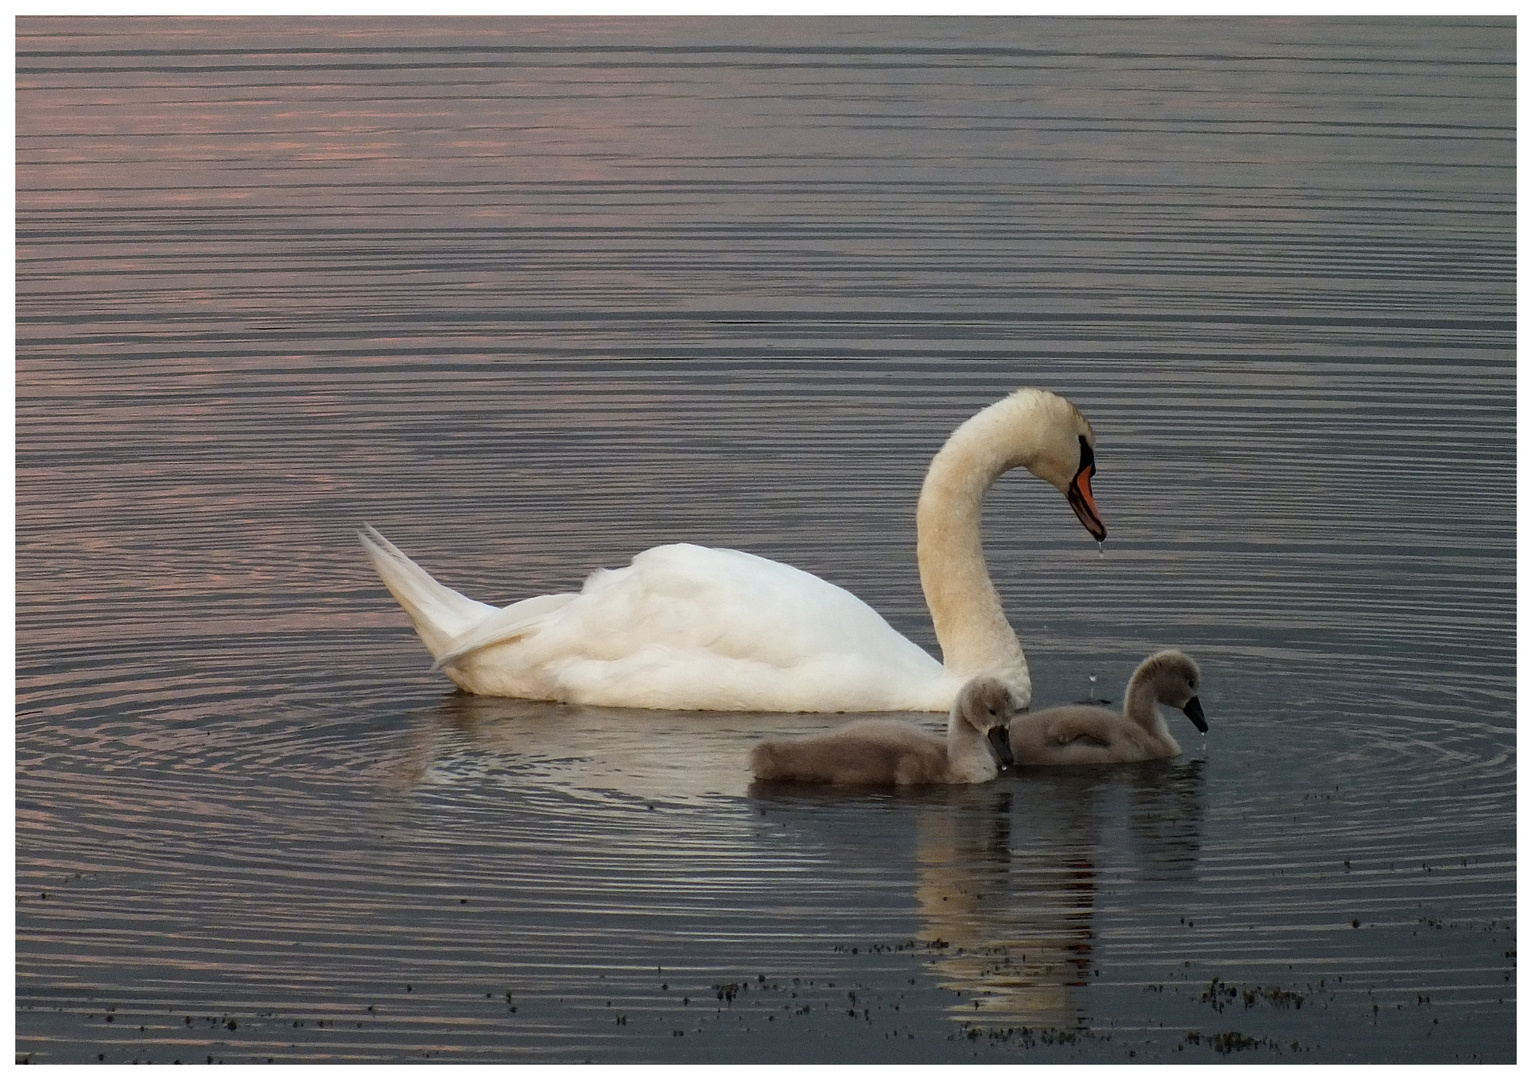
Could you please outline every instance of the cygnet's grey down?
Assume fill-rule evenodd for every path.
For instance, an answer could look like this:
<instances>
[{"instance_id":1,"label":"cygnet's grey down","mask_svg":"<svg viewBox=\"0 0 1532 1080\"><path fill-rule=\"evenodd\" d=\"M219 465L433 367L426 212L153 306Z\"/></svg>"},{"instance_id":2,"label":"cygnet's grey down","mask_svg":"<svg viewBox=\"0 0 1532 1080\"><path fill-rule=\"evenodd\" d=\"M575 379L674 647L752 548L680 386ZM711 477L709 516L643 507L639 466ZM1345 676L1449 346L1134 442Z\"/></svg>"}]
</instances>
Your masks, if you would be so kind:
<instances>
[{"instance_id":1,"label":"cygnet's grey down","mask_svg":"<svg viewBox=\"0 0 1532 1080\"><path fill-rule=\"evenodd\" d=\"M749 761L757 779L845 785L896 786L978 783L994 779L1001 768L1013 762L1006 726L1025 705L1017 688L1000 678L981 676L964 683L950 711L946 740L940 739L905 721L873 720L850 723L824 735L764 741L753 748Z\"/></svg>"},{"instance_id":2,"label":"cygnet's grey down","mask_svg":"<svg viewBox=\"0 0 1532 1080\"><path fill-rule=\"evenodd\" d=\"M1182 710L1201 733L1209 730L1197 695L1200 673L1194 661L1183 653L1169 649L1149 657L1136 669L1126 689L1123 714L1099 706L1069 705L1037 711L1016 718L1010 726L1010 745L1017 764L1051 765L1096 764L1139 761L1175 757L1182 751L1156 706L1162 703Z\"/></svg>"}]
</instances>

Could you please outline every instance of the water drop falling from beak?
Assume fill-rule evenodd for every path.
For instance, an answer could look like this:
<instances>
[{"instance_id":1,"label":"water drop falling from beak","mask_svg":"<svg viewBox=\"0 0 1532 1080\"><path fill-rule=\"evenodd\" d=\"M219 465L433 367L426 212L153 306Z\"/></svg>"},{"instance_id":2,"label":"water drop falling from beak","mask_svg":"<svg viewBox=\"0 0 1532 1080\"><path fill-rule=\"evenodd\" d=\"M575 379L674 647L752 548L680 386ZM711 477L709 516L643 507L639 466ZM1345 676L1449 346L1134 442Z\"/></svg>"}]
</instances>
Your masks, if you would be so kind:
<instances>
[{"instance_id":1,"label":"water drop falling from beak","mask_svg":"<svg viewBox=\"0 0 1532 1080\"><path fill-rule=\"evenodd\" d=\"M1098 556L1104 559L1104 545L1103 541L1098 540Z\"/></svg>"}]
</instances>

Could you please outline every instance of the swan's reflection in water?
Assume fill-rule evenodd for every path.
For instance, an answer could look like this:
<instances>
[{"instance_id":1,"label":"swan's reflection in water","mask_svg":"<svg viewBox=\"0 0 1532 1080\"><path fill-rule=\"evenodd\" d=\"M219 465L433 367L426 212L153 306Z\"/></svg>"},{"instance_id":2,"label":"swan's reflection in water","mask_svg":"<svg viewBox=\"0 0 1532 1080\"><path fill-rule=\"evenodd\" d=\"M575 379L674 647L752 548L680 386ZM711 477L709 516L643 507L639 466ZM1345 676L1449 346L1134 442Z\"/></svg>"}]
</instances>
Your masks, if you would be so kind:
<instances>
[{"instance_id":1,"label":"swan's reflection in water","mask_svg":"<svg viewBox=\"0 0 1532 1080\"><path fill-rule=\"evenodd\" d=\"M616 792L641 798L681 801L708 796L746 796L750 783L748 751L761 738L820 733L849 720L885 715L911 719L906 713L840 715L669 711L574 705L452 693L422 715L404 758L391 773L391 787L407 790L423 783L450 783L455 764L486 753L553 786L569 790ZM937 734L946 721L914 717Z\"/></svg>"},{"instance_id":2,"label":"swan's reflection in water","mask_svg":"<svg viewBox=\"0 0 1532 1080\"><path fill-rule=\"evenodd\" d=\"M1036 814L1039 804L1034 792L1007 785L980 793L981 806L944 808L923 813L918 820L916 897L921 919L920 937L933 951L940 985L963 996L948 1009L960 1018L1002 1024L1073 1027L1076 1015L1070 989L1084 984L1088 975L1096 883L1092 859L1093 807L1050 801L1043 816L1052 829L1035 833L1028 826L1042 822L1016 820L1018 793L1023 814Z\"/></svg>"},{"instance_id":3,"label":"swan's reflection in water","mask_svg":"<svg viewBox=\"0 0 1532 1080\"><path fill-rule=\"evenodd\" d=\"M954 1017L992 1028L1017 1026L1074 1028L1083 1017L1074 993L1093 973L1099 861L1118 833L1123 833L1140 877L1188 876L1196 866L1201 828L1202 759L1092 769L1036 770L968 791L946 805L924 807L918 819L916 896L921 920L920 938L929 944L941 985L963 997L949 1008Z\"/></svg>"},{"instance_id":4,"label":"swan's reflection in water","mask_svg":"<svg viewBox=\"0 0 1532 1080\"><path fill-rule=\"evenodd\" d=\"M1197 865L1202 832L1203 760L1198 758L1072 769L1032 769L989 784L893 793L750 782L748 750L757 738L822 731L846 720L837 716L674 712L587 707L452 694L424 714L390 776L394 790L444 784L478 773L486 757L521 782L585 793L615 792L643 799L673 802L734 795L797 809L786 842L836 853L835 865L866 863L913 885L920 943L940 986L954 992L951 1016L986 1027L1074 1028L1083 1020L1077 992L1094 974L1101 868L1147 880L1189 879ZM857 830L857 804L878 808L879 826L870 833ZM889 810L905 823L889 834Z\"/></svg>"}]
</instances>

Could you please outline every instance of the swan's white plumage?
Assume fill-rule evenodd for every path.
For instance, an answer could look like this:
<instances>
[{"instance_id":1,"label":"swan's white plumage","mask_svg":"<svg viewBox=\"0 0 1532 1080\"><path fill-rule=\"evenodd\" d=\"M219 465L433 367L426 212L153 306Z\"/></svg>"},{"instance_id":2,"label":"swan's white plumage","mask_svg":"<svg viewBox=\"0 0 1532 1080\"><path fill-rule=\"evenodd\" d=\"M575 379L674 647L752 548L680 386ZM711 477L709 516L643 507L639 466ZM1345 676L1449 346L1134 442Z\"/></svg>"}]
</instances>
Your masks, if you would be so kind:
<instances>
[{"instance_id":1,"label":"swan's white plumage","mask_svg":"<svg viewBox=\"0 0 1532 1080\"><path fill-rule=\"evenodd\" d=\"M440 584L370 525L358 537L384 583L410 617L427 649L436 657L455 638L499 613L501 609L475 601Z\"/></svg>"},{"instance_id":2,"label":"swan's white plumage","mask_svg":"<svg viewBox=\"0 0 1532 1080\"><path fill-rule=\"evenodd\" d=\"M359 534L380 573L410 615L441 668L466 689L476 693L629 707L779 711L944 710L958 687L947 688L942 665L891 627L879 614L849 592L797 568L740 551L676 544L648 549L625 568L592 572L580 593L537 597L497 610L445 589L374 531Z\"/></svg>"},{"instance_id":3,"label":"swan's white plumage","mask_svg":"<svg viewBox=\"0 0 1532 1080\"><path fill-rule=\"evenodd\" d=\"M851 593L802 570L739 551L676 543L647 550L622 569L595 571L579 592L536 597L500 609L479 603L441 585L371 527L359 537L382 579L410 616L439 669L463 689L480 694L626 707L766 711L947 711L965 681L981 674L998 674L1015 686L1023 704L1030 699L1030 680L1022 653L984 568L979 532L983 492L1005 470L1021 464L1063 491L1075 477L1082 453L1076 440L1095 441L1088 424L1067 401L1045 391L1023 390L984 410L957 430L931 465L917 513L922 581L944 650L945 666L891 628L885 620Z\"/></svg>"}]
</instances>

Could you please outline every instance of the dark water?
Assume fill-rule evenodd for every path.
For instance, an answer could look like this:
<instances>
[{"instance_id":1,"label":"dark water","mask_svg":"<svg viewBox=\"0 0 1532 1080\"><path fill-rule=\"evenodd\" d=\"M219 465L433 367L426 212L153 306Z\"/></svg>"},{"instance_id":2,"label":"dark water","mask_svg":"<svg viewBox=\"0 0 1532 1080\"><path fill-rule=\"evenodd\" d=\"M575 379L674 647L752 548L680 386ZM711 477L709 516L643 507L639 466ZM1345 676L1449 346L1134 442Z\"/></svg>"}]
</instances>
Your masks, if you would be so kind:
<instances>
[{"instance_id":1,"label":"dark water","mask_svg":"<svg viewBox=\"0 0 1532 1080\"><path fill-rule=\"evenodd\" d=\"M1513 1061L1515 1056L1514 28L1510 21L113 21L20 19L17 32L17 1057L30 1060L965 1061ZM1120 688L1142 655L1175 644L1201 660L1211 733L1169 764L1013 777L947 794L829 795L748 789L743 755L761 734L822 729L831 717L641 713L472 698L450 692L363 557L352 531L369 520L452 586L495 603L562 589L655 543L689 539L781 558L854 590L914 639L934 649L913 560L913 503L928 456L970 412L1024 383L1065 392L1099 432L1097 496L1112 534L1102 559L1056 495L1028 477L1001 482L987 506L987 554L1045 705Z\"/></svg>"}]
</instances>

